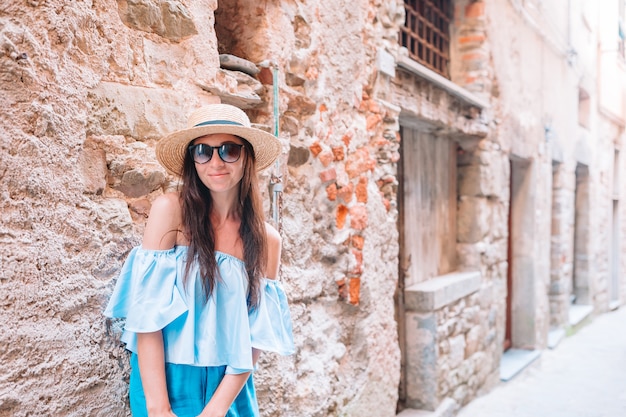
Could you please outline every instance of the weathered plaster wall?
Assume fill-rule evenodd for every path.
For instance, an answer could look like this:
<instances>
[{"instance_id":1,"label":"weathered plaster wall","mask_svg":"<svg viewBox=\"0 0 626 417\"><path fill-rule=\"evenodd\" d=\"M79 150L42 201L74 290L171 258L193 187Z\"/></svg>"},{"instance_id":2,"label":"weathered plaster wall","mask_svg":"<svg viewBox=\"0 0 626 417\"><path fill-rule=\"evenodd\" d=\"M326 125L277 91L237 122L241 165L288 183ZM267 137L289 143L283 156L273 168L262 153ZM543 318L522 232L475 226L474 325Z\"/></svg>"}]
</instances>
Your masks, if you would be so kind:
<instances>
[{"instance_id":1,"label":"weathered plaster wall","mask_svg":"<svg viewBox=\"0 0 626 417\"><path fill-rule=\"evenodd\" d=\"M263 357L256 378L263 415L337 415L395 415L399 369L399 352L393 302L398 262L394 178L397 155L397 113L370 97L376 77L373 64L378 44L394 42L402 3L357 2L256 4L224 1L214 17L217 2L168 1L66 2L52 0L8 3L0 6L2 155L0 159L2 222L0 237L2 254L1 293L3 332L0 338L0 366L4 369L0 390L0 415L126 415L127 355L119 345L119 323L106 323L101 314L121 265L130 248L139 243L151 200L176 185L154 159L154 144L165 133L183 126L188 112L199 104L223 100L251 107L265 103L250 112L256 122L272 125L272 86L266 70L256 80L219 68L219 52L235 53L255 63L266 59L279 67L281 137L286 151L277 169L261 177L267 186L270 173L280 175L284 186L282 228L284 247L282 278L290 296L298 352L292 358Z\"/></svg>"}]
</instances>

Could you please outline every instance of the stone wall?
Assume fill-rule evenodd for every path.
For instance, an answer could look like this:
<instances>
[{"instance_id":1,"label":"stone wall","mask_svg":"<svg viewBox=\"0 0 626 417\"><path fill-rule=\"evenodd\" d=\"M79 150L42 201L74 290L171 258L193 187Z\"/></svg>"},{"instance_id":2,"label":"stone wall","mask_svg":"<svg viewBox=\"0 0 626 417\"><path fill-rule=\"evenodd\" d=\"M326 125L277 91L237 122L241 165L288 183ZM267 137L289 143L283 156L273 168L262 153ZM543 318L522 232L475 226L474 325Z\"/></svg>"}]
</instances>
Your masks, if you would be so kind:
<instances>
[{"instance_id":1,"label":"stone wall","mask_svg":"<svg viewBox=\"0 0 626 417\"><path fill-rule=\"evenodd\" d=\"M222 101L246 107L254 122L273 126L273 69L278 68L280 136L285 152L278 165L262 175L264 195L272 177L284 184L280 225L284 239L282 278L292 303L297 353L288 359L265 355L256 378L263 415L362 415L376 408L381 416L395 414L399 373L399 352L393 308L398 247L395 223L395 163L397 159L397 108L373 99L375 50L384 43L394 42L403 5L392 2L266 3L235 1L208 2L161 0L69 3L51 0L18 2L0 5L2 156L0 160L2 220L1 319L6 324L0 340L0 365L6 372L0 387L0 415L127 415L127 355L118 342L120 323L106 323L101 314L127 252L139 242L152 199L177 185L154 160L154 144L165 133L183 126L190 110L204 103ZM220 67L220 53L234 54L258 66L257 76Z\"/></svg>"},{"instance_id":2,"label":"stone wall","mask_svg":"<svg viewBox=\"0 0 626 417\"><path fill-rule=\"evenodd\" d=\"M404 371L413 407L434 409L446 398L461 406L496 384L505 330L509 234L513 232L514 257L515 323L518 328L514 348L545 348L548 327L562 325L567 316L567 287L577 260L571 239L577 165L588 173L588 209L582 222L589 233L580 252L587 295L599 313L609 307L609 271L610 209L613 148L624 140L624 127L590 112L588 127L579 129L577 108L580 78L557 41L533 25L543 16L520 12L521 3L456 0L451 36L451 81L464 88L462 96L400 66L389 69L390 60L404 59L396 40L404 14L402 1L260 2L249 0L134 0L70 2L28 0L0 5L0 300L3 331L0 335L0 416L53 415L127 415L128 356L118 341L121 323L105 321L101 315L125 256L138 243L153 199L178 185L156 162L153 149L160 136L185 125L187 113L201 104L222 101L245 108L256 124L278 128L284 155L260 177L269 221L273 221L270 200L281 208L278 220L284 243L281 276L291 302L297 353L288 359L264 354L255 377L263 416L326 416L395 415L404 358L412 361ZM398 172L401 126L421 130L457 144L457 275L438 277L407 293L407 316L396 321L399 307L394 300L399 273ZM222 54L241 57L251 71L243 72L227 65ZM424 306L413 300L437 296L447 294L443 303ZM401 354L399 335L416 336ZM274 195L267 186L281 184L284 193ZM553 161L563 164L555 177L551 175ZM621 281L621 301L626 300L626 282ZM507 222L511 206L515 212L510 230ZM596 93L586 81L592 105Z\"/></svg>"}]
</instances>

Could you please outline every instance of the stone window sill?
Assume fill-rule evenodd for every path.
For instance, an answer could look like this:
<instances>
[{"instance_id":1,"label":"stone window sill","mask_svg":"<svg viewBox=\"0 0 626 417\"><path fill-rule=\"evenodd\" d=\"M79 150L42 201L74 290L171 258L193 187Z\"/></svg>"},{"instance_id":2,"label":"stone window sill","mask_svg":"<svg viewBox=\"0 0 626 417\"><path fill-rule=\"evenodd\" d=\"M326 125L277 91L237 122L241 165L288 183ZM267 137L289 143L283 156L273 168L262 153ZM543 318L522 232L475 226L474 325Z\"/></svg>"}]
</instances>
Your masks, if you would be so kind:
<instances>
[{"instance_id":1,"label":"stone window sill","mask_svg":"<svg viewBox=\"0 0 626 417\"><path fill-rule=\"evenodd\" d=\"M481 275L479 271L470 271L466 272L455 272L436 277L424 282L413 285L405 289L405 309L409 311L422 312L432 312L451 304L475 292L480 288L481 282Z\"/></svg>"},{"instance_id":2,"label":"stone window sill","mask_svg":"<svg viewBox=\"0 0 626 417\"><path fill-rule=\"evenodd\" d=\"M410 58L407 51L405 56L402 52L398 55L396 65L410 72L423 78L446 91L466 103L481 109L486 109L490 107L489 103L473 94L467 90L444 77L429 69Z\"/></svg>"}]
</instances>

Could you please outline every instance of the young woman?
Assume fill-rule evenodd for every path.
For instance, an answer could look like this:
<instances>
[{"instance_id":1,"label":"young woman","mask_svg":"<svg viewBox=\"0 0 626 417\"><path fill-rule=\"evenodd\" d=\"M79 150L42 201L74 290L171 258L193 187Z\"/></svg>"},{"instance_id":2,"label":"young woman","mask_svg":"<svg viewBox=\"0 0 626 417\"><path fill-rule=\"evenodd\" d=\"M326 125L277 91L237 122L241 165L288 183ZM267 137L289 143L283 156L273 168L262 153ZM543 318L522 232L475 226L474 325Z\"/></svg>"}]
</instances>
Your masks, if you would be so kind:
<instances>
[{"instance_id":1,"label":"young woman","mask_svg":"<svg viewBox=\"0 0 626 417\"><path fill-rule=\"evenodd\" d=\"M280 143L273 135L251 127L248 117L238 108L222 103L199 108L191 115L186 129L170 134L157 144L157 158L167 171L182 178L181 192L161 195L153 203L141 246L133 249L125 263L105 313L109 317L122 317L126 319L122 340L131 352L130 403L133 416L226 416L231 417L258 416L259 412L251 374L261 351L273 351L286 356L294 352L291 322L286 296L279 282L274 281L278 273L281 251L281 239L277 231L264 221L256 171L269 167L280 153Z\"/></svg>"}]
</instances>

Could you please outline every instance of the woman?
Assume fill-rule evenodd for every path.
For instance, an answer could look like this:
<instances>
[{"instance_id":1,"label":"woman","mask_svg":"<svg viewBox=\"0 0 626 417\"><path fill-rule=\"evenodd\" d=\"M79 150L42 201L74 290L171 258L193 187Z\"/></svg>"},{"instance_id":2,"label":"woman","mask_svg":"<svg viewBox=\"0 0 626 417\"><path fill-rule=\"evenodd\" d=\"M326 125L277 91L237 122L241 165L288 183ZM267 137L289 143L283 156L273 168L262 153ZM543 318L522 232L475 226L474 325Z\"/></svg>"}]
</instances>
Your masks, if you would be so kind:
<instances>
[{"instance_id":1,"label":"woman","mask_svg":"<svg viewBox=\"0 0 626 417\"><path fill-rule=\"evenodd\" d=\"M273 135L251 127L248 117L238 108L223 104L214 104L196 110L190 117L187 128L164 137L157 145L157 158L167 171L183 179L180 192L161 195L153 203L141 246L132 250L122 270L104 315L127 318L122 339L131 353L130 402L133 416L224 416L235 417L259 415L251 373L261 351L270 350L286 356L294 351L290 316L285 295L280 283L274 281L278 273L281 250L281 237L274 228L264 222L256 172L269 166L280 155L280 143Z\"/></svg>"}]
</instances>

